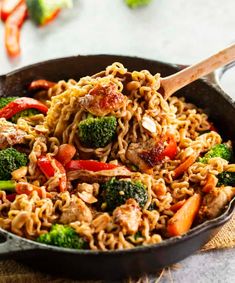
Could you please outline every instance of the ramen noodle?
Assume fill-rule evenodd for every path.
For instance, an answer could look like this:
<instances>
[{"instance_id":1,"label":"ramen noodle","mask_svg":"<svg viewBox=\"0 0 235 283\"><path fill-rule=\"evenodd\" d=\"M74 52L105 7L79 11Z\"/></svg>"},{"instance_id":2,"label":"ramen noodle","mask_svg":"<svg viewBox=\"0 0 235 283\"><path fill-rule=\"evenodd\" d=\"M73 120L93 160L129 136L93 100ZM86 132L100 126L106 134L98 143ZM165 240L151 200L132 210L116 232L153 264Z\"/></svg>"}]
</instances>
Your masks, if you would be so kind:
<instances>
[{"instance_id":1,"label":"ramen noodle","mask_svg":"<svg viewBox=\"0 0 235 283\"><path fill-rule=\"evenodd\" d=\"M38 88L36 83L34 99L44 105L48 110L38 107L35 115L18 115L16 121L4 115L4 106L0 111L0 147L2 152L9 148L14 148L18 151L27 155L27 164L14 169L8 179L13 185L10 192L3 184L0 193L0 227L25 238L37 241L44 235L49 235L52 228L57 224L69 227L86 243L86 249L101 250L127 249L142 245L157 244L170 237L182 235L206 220L214 218L221 214L227 204L235 194L235 190L233 186L235 167L232 156L232 146L230 141L224 141L205 113L192 104L185 102L184 98L171 97L166 101L160 92L160 74L152 75L148 70L128 72L122 64L114 63L99 75L83 77L78 82L74 80L62 81L46 86L40 80Z\"/></svg>"}]
</instances>

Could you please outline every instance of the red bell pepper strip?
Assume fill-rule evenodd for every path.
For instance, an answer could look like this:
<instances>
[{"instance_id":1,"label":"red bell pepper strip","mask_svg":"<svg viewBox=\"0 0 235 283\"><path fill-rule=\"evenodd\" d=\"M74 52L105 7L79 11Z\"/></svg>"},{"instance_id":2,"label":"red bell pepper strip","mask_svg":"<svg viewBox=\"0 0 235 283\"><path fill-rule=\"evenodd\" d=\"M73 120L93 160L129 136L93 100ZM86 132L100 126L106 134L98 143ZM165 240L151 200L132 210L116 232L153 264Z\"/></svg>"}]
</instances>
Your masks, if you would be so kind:
<instances>
[{"instance_id":1,"label":"red bell pepper strip","mask_svg":"<svg viewBox=\"0 0 235 283\"><path fill-rule=\"evenodd\" d=\"M47 106L46 106L42 103L32 98L26 97L20 97L22 98L18 98L11 102L1 109L0 110L0 118L10 119L13 116L19 112L23 111L24 110L33 108L38 110L44 114L46 114L48 110Z\"/></svg>"},{"instance_id":2,"label":"red bell pepper strip","mask_svg":"<svg viewBox=\"0 0 235 283\"><path fill-rule=\"evenodd\" d=\"M47 178L50 178L54 176L55 174L55 170L51 163L51 162L52 159L55 163L55 164L62 176L60 178L59 184L60 192L62 192L66 191L67 183L66 171L65 170L62 164L55 159L51 158L51 161L50 159L46 156L40 156L38 159L37 164L40 169Z\"/></svg>"},{"instance_id":3,"label":"red bell pepper strip","mask_svg":"<svg viewBox=\"0 0 235 283\"><path fill-rule=\"evenodd\" d=\"M45 80L36 80L32 82L31 82L28 88L30 92L31 91L40 89L47 90L54 86L57 83Z\"/></svg>"},{"instance_id":4,"label":"red bell pepper strip","mask_svg":"<svg viewBox=\"0 0 235 283\"><path fill-rule=\"evenodd\" d=\"M71 160L70 162L66 164L65 168L67 169L65 170L86 170L95 172L105 170L110 170L119 167L118 165L110 164L96 161L92 160Z\"/></svg>"},{"instance_id":5,"label":"red bell pepper strip","mask_svg":"<svg viewBox=\"0 0 235 283\"><path fill-rule=\"evenodd\" d=\"M1 19L4 21L8 20L7 19L12 13L20 3L24 2L24 0L3 0L1 4L2 5L1 8Z\"/></svg>"},{"instance_id":6,"label":"red bell pepper strip","mask_svg":"<svg viewBox=\"0 0 235 283\"><path fill-rule=\"evenodd\" d=\"M20 53L20 46L19 42L20 38L20 32L18 27L14 25L7 25L6 23L5 30L5 45L7 52L10 57L15 57L19 55Z\"/></svg>"},{"instance_id":7,"label":"red bell pepper strip","mask_svg":"<svg viewBox=\"0 0 235 283\"><path fill-rule=\"evenodd\" d=\"M14 57L19 55L20 53L20 42L19 44L20 36L20 29L23 23L27 16L27 9L26 5L23 1L12 13L7 19L6 21L5 28L5 44L7 52L8 52L9 56Z\"/></svg>"},{"instance_id":8,"label":"red bell pepper strip","mask_svg":"<svg viewBox=\"0 0 235 283\"><path fill-rule=\"evenodd\" d=\"M166 156L170 158L170 159L174 159L175 155L176 157L177 151L177 145L175 139L173 135L169 135L169 133L166 137L167 146L164 149L161 154L161 157L164 158Z\"/></svg>"}]
</instances>

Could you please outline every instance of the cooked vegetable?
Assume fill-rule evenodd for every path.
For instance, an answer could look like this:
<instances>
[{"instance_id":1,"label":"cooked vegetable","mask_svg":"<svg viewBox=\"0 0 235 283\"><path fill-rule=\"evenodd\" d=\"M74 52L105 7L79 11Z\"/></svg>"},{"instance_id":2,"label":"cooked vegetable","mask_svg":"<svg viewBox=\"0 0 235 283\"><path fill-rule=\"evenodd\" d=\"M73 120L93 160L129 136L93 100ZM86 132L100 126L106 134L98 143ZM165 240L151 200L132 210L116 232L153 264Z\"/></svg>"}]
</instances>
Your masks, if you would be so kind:
<instances>
[{"instance_id":1,"label":"cooked vegetable","mask_svg":"<svg viewBox=\"0 0 235 283\"><path fill-rule=\"evenodd\" d=\"M183 205L174 215L168 222L167 227L167 231L170 237L171 236L179 236L185 233L189 230L192 225L195 218L198 213L200 206L201 201L201 197L199 194L195 194L188 199L186 201Z\"/></svg>"},{"instance_id":2,"label":"cooked vegetable","mask_svg":"<svg viewBox=\"0 0 235 283\"><path fill-rule=\"evenodd\" d=\"M125 0L125 3L131 8L136 8L136 7L148 5L152 0Z\"/></svg>"},{"instance_id":3,"label":"cooked vegetable","mask_svg":"<svg viewBox=\"0 0 235 283\"><path fill-rule=\"evenodd\" d=\"M176 203L172 205L171 204L170 210L174 212L178 211L185 203L186 200L185 199L180 201L179 201Z\"/></svg>"},{"instance_id":4,"label":"cooked vegetable","mask_svg":"<svg viewBox=\"0 0 235 283\"><path fill-rule=\"evenodd\" d=\"M22 117L28 117L36 115L40 113L41 112L36 109L28 109L21 111L14 115L11 119L12 122L16 123L19 118ZM0 100L0 109L1 109L7 105L11 102L19 98L20 97L1 97Z\"/></svg>"},{"instance_id":5,"label":"cooked vegetable","mask_svg":"<svg viewBox=\"0 0 235 283\"><path fill-rule=\"evenodd\" d=\"M23 111L31 109L35 109L45 114L47 113L48 109L45 105L38 101L32 98L26 97L19 97L21 98L16 98L14 99L5 106L1 109L0 110L0 118L10 119L11 118L15 115L17 114L19 115L15 118L19 117L23 117L24 113L20 113ZM33 111L26 111L25 114L26 115L35 115ZM2 103L2 104L7 101L6 98L2 98L4 99Z\"/></svg>"},{"instance_id":6,"label":"cooked vegetable","mask_svg":"<svg viewBox=\"0 0 235 283\"><path fill-rule=\"evenodd\" d=\"M56 0L52 1L42 0L26 0L27 7L28 9L29 15L34 22L39 25L44 25L46 24L56 17L61 9L64 8L71 7L72 5L72 0Z\"/></svg>"},{"instance_id":7,"label":"cooked vegetable","mask_svg":"<svg viewBox=\"0 0 235 283\"><path fill-rule=\"evenodd\" d=\"M225 172L227 171L223 172L217 175L218 181L218 182L217 186L219 187L223 185L226 186L233 186L234 188L235 184L235 172Z\"/></svg>"},{"instance_id":8,"label":"cooked vegetable","mask_svg":"<svg viewBox=\"0 0 235 283\"><path fill-rule=\"evenodd\" d=\"M202 189L203 192L208 193L213 190L216 186L218 182L218 178L214 175L209 173L207 177L206 182Z\"/></svg>"},{"instance_id":9,"label":"cooked vegetable","mask_svg":"<svg viewBox=\"0 0 235 283\"><path fill-rule=\"evenodd\" d=\"M0 100L0 109L2 109L3 108L11 102L17 99L18 98L20 97L1 97Z\"/></svg>"},{"instance_id":10,"label":"cooked vegetable","mask_svg":"<svg viewBox=\"0 0 235 283\"><path fill-rule=\"evenodd\" d=\"M20 183L16 183L15 188L15 192L18 194L23 194L30 195L33 191L37 191L39 197L43 197L43 195L48 198L51 198L51 194L48 192L46 192L45 188L36 186L26 182L18 182Z\"/></svg>"},{"instance_id":11,"label":"cooked vegetable","mask_svg":"<svg viewBox=\"0 0 235 283\"><path fill-rule=\"evenodd\" d=\"M52 87L56 84L55 82L47 81L48 80L44 80L40 79L42 80L36 80L31 82L28 88L30 91L42 89L45 90L47 90Z\"/></svg>"},{"instance_id":12,"label":"cooked vegetable","mask_svg":"<svg viewBox=\"0 0 235 283\"><path fill-rule=\"evenodd\" d=\"M168 157L171 159L174 159L177 153L177 144L174 136L169 134L167 134L162 140L165 145L166 143L166 145L163 150L161 154L161 158Z\"/></svg>"},{"instance_id":13,"label":"cooked vegetable","mask_svg":"<svg viewBox=\"0 0 235 283\"><path fill-rule=\"evenodd\" d=\"M192 155L190 156L179 165L174 171L174 178L177 178L183 174L196 160L197 156L196 155Z\"/></svg>"},{"instance_id":14,"label":"cooked vegetable","mask_svg":"<svg viewBox=\"0 0 235 283\"><path fill-rule=\"evenodd\" d=\"M6 20L9 16L16 8L19 4L23 2L23 0L4 0L2 1L1 12L1 18L3 21L7 21Z\"/></svg>"},{"instance_id":15,"label":"cooked vegetable","mask_svg":"<svg viewBox=\"0 0 235 283\"><path fill-rule=\"evenodd\" d=\"M9 180L2 180L4 181L0 181L0 192L1 190L4 191L11 193L15 192L15 185L16 185L15 181Z\"/></svg>"},{"instance_id":16,"label":"cooked vegetable","mask_svg":"<svg viewBox=\"0 0 235 283\"><path fill-rule=\"evenodd\" d=\"M50 158L50 159L46 156L40 156L38 159L37 164L40 169L48 179L54 176L56 172L52 164L53 161L55 165L58 169L60 173L59 184L60 192L62 192L66 191L67 183L67 179L65 169L61 163L55 159L54 158Z\"/></svg>"},{"instance_id":17,"label":"cooked vegetable","mask_svg":"<svg viewBox=\"0 0 235 283\"><path fill-rule=\"evenodd\" d=\"M49 232L41 235L37 238L37 241L44 244L57 246L65 248L79 249L83 249L86 248L86 241L76 233L74 229L68 226L59 224L54 224Z\"/></svg>"},{"instance_id":18,"label":"cooked vegetable","mask_svg":"<svg viewBox=\"0 0 235 283\"><path fill-rule=\"evenodd\" d=\"M11 173L15 170L23 166L26 166L28 160L27 159L27 155L16 150L17 149L12 148L8 148L6 149L0 150L0 180L7 180L11 179Z\"/></svg>"},{"instance_id":19,"label":"cooked vegetable","mask_svg":"<svg viewBox=\"0 0 235 283\"><path fill-rule=\"evenodd\" d=\"M82 121L78 124L78 134L81 141L84 145L90 147L95 148L104 147L110 143L113 139L115 135L116 131L117 123L116 118L113 116L109 116L107 117L102 117L96 118L90 117Z\"/></svg>"},{"instance_id":20,"label":"cooked vegetable","mask_svg":"<svg viewBox=\"0 0 235 283\"><path fill-rule=\"evenodd\" d=\"M12 57L18 56L20 52L20 42L19 44L20 36L20 29L27 16L27 8L25 2L23 1L22 3L18 5L15 9L8 17L5 24L5 44L8 55Z\"/></svg>"},{"instance_id":21,"label":"cooked vegetable","mask_svg":"<svg viewBox=\"0 0 235 283\"><path fill-rule=\"evenodd\" d=\"M70 162L66 164L65 168L68 170L86 170L96 172L105 170L109 170L114 169L118 167L118 165L110 164L96 161L92 160L71 160Z\"/></svg>"},{"instance_id":22,"label":"cooked vegetable","mask_svg":"<svg viewBox=\"0 0 235 283\"><path fill-rule=\"evenodd\" d=\"M232 158L233 152L231 147L224 143L225 144L218 144L211 148L203 157L199 158L199 162L206 163L208 163L209 159L213 158L218 157L222 158L228 161L230 161Z\"/></svg>"},{"instance_id":23,"label":"cooked vegetable","mask_svg":"<svg viewBox=\"0 0 235 283\"><path fill-rule=\"evenodd\" d=\"M147 191L145 187L142 183L138 182L134 182L122 180L118 180L114 178L113 177L110 181L105 183L106 184L101 185L101 196L103 200L102 208L104 206L107 211L111 211L115 209L117 207L125 203L129 198L135 199L138 204L142 207L146 204L148 197Z\"/></svg>"},{"instance_id":24,"label":"cooked vegetable","mask_svg":"<svg viewBox=\"0 0 235 283\"><path fill-rule=\"evenodd\" d=\"M59 146L58 152L56 156L55 155L56 160L57 160L64 166L71 161L74 156L76 153L76 149L73 145L69 144L63 144Z\"/></svg>"}]
</instances>

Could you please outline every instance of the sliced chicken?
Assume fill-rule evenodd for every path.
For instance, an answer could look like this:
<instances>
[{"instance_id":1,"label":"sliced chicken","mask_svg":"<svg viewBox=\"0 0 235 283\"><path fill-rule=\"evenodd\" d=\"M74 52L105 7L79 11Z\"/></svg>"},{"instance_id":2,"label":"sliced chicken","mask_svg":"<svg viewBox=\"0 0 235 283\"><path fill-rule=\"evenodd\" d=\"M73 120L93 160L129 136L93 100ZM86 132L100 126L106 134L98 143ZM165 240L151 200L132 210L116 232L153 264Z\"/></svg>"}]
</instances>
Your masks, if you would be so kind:
<instances>
[{"instance_id":1,"label":"sliced chicken","mask_svg":"<svg viewBox=\"0 0 235 283\"><path fill-rule=\"evenodd\" d=\"M91 183L100 183L105 182L109 180L113 177L117 176L122 177L130 177L132 173L126 168L121 166L114 169L106 170L104 170L96 172L85 170L77 170L69 171L67 172L67 176L69 181L76 180L78 180L82 182Z\"/></svg>"},{"instance_id":2,"label":"sliced chicken","mask_svg":"<svg viewBox=\"0 0 235 283\"><path fill-rule=\"evenodd\" d=\"M232 199L233 196L235 196L235 187L226 186L226 187L215 188L214 190L213 190L203 198L203 202L201 207L199 211L199 216L201 220L210 219L212 219L220 215L228 202Z\"/></svg>"},{"instance_id":3,"label":"sliced chicken","mask_svg":"<svg viewBox=\"0 0 235 283\"><path fill-rule=\"evenodd\" d=\"M133 199L128 199L125 204L118 207L113 211L113 216L114 222L120 225L124 234L127 234L132 235L136 233L141 223L141 213L140 208L137 202Z\"/></svg>"},{"instance_id":4,"label":"sliced chicken","mask_svg":"<svg viewBox=\"0 0 235 283\"><path fill-rule=\"evenodd\" d=\"M99 84L93 88L90 92L79 100L80 105L86 110L94 115L99 116L104 116L112 112L113 111L117 110L124 105L125 97L123 94L118 91L117 85L113 83L103 85Z\"/></svg>"},{"instance_id":5,"label":"sliced chicken","mask_svg":"<svg viewBox=\"0 0 235 283\"><path fill-rule=\"evenodd\" d=\"M5 118L0 118L0 149L4 149L4 148L12 146L16 144L23 144L25 141L25 137L27 134L25 131L18 129L17 125L14 124L5 120Z\"/></svg>"},{"instance_id":6,"label":"sliced chicken","mask_svg":"<svg viewBox=\"0 0 235 283\"><path fill-rule=\"evenodd\" d=\"M142 171L147 173L150 169L159 164L162 162L161 153L162 153L164 149L164 145L162 142L158 142L157 143L155 139L149 139L147 142L143 143L131 143L128 148L126 155L126 158L139 168Z\"/></svg>"},{"instance_id":7,"label":"sliced chicken","mask_svg":"<svg viewBox=\"0 0 235 283\"><path fill-rule=\"evenodd\" d=\"M59 222L63 224L69 224L69 223L77 221L90 223L92 220L92 215L91 211L87 206L81 199L77 199L76 201L72 202L68 208L64 209L60 217Z\"/></svg>"}]
</instances>

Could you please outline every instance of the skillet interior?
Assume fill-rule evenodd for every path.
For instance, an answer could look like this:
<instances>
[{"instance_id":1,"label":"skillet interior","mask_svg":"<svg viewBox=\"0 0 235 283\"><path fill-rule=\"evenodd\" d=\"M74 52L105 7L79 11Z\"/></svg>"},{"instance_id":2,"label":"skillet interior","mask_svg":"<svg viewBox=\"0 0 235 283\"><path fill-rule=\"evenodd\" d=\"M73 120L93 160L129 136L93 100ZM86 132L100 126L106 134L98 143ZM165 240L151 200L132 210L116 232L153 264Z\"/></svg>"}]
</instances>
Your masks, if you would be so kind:
<instances>
[{"instance_id":1,"label":"skillet interior","mask_svg":"<svg viewBox=\"0 0 235 283\"><path fill-rule=\"evenodd\" d=\"M0 257L12 257L25 260L29 264L50 272L61 273L62 275L79 278L94 279L118 279L130 276L139 276L145 273L154 273L158 269L181 260L195 251L203 245L217 232L221 225L231 217L235 204L233 200L225 213L218 218L203 224L195 228L181 238L174 238L165 241L160 245L137 248L132 250L124 251L101 252L85 251L75 251L36 244L7 232L2 232L4 238L8 239L7 243L0 245ZM80 56L48 61L27 67L4 76L0 77L0 95L4 96L23 95L28 84L33 80L42 78L54 81L72 78L76 80L83 76L90 75L100 71L113 62L118 61L122 63L130 70L138 70L147 69L152 73L160 72L162 76L170 75L178 70L179 66L150 60L123 56L101 55L94 55L92 56ZM178 92L177 95L186 97L187 101L191 102L202 108L221 131L225 140L228 139L235 141L235 121L233 118L235 115L235 106L229 97L217 86L207 82L199 80Z\"/></svg>"}]
</instances>

